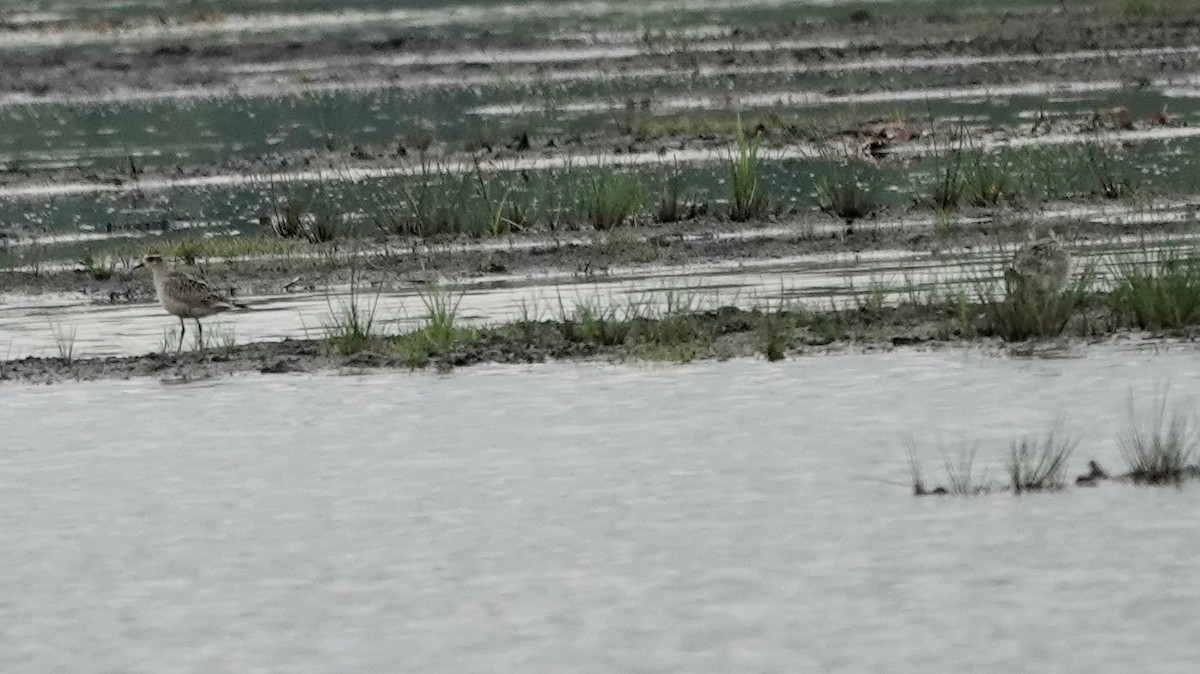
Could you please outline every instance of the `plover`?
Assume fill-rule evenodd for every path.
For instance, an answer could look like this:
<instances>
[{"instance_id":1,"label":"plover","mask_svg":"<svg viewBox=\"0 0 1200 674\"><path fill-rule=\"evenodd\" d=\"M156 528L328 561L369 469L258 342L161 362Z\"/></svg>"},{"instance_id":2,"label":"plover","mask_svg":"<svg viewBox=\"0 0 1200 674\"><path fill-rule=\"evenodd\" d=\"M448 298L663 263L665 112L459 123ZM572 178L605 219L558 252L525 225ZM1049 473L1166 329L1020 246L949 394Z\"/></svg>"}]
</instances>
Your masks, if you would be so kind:
<instances>
[{"instance_id":1,"label":"plover","mask_svg":"<svg viewBox=\"0 0 1200 674\"><path fill-rule=\"evenodd\" d=\"M185 319L195 319L200 343L203 347L203 330L199 319L233 309L246 309L246 305L217 293L205 281L179 271L172 270L160 255L151 254L146 256L134 269L145 267L151 270L158 299L167 312L178 317L181 323L180 348L182 348L183 338L186 330Z\"/></svg>"}]
</instances>

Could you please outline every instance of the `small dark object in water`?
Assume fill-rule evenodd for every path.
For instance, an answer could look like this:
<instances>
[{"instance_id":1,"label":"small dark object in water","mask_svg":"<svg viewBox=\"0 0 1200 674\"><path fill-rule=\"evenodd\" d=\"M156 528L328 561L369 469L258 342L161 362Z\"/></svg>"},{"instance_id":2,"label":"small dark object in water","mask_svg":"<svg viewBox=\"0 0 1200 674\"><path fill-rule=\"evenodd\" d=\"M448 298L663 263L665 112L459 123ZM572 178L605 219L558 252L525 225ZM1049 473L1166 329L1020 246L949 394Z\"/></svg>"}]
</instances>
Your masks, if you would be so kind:
<instances>
[{"instance_id":1,"label":"small dark object in water","mask_svg":"<svg viewBox=\"0 0 1200 674\"><path fill-rule=\"evenodd\" d=\"M531 149L531 143L529 135L527 131L523 131L521 134L513 136L511 141L508 145L508 148L515 151L523 151Z\"/></svg>"},{"instance_id":2,"label":"small dark object in water","mask_svg":"<svg viewBox=\"0 0 1200 674\"><path fill-rule=\"evenodd\" d=\"M1076 478L1076 486L1095 486L1101 480L1108 479L1110 475L1095 461L1091 459L1088 463L1089 469L1088 473L1081 475Z\"/></svg>"},{"instance_id":3,"label":"small dark object in water","mask_svg":"<svg viewBox=\"0 0 1200 674\"><path fill-rule=\"evenodd\" d=\"M939 486L931 490L926 490L922 482L918 480L914 485L914 495L917 496L940 495L945 495L949 492L943 487Z\"/></svg>"}]
</instances>

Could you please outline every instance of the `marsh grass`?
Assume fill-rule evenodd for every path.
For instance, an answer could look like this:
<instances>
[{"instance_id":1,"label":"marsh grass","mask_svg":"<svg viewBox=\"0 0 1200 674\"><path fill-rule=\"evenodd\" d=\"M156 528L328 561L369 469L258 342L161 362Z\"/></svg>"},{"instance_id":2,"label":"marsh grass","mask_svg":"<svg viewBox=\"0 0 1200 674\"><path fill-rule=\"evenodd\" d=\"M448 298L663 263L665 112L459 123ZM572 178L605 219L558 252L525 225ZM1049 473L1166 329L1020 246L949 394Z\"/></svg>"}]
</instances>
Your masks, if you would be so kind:
<instances>
[{"instance_id":1,"label":"marsh grass","mask_svg":"<svg viewBox=\"0 0 1200 674\"><path fill-rule=\"evenodd\" d=\"M932 173L923 185L919 187L918 204L938 210L945 211L957 210L962 203L967 189L967 169L969 164L967 156L967 132L962 126L956 126L949 130L946 135L933 134Z\"/></svg>"},{"instance_id":2,"label":"marsh grass","mask_svg":"<svg viewBox=\"0 0 1200 674\"><path fill-rule=\"evenodd\" d=\"M1084 173L1090 181L1090 193L1109 199L1119 199L1132 196L1135 192L1136 184L1131 174L1116 161L1111 150L1099 143L1091 143L1084 146L1082 158Z\"/></svg>"},{"instance_id":3,"label":"marsh grass","mask_svg":"<svg viewBox=\"0 0 1200 674\"><path fill-rule=\"evenodd\" d=\"M761 182L759 155L761 139L758 133L749 134L741 124L739 119L734 147L729 156L730 182L730 217L733 221L744 222L762 217L767 213L769 202L764 193Z\"/></svg>"},{"instance_id":4,"label":"marsh grass","mask_svg":"<svg viewBox=\"0 0 1200 674\"><path fill-rule=\"evenodd\" d=\"M1110 0L1103 8L1109 12L1125 19L1141 20L1169 18L1173 16L1181 16L1200 9L1200 4L1194 0Z\"/></svg>"},{"instance_id":5,"label":"marsh grass","mask_svg":"<svg viewBox=\"0 0 1200 674\"><path fill-rule=\"evenodd\" d=\"M962 183L963 199L972 206L981 207L995 207L1008 203L1016 202L1019 198L1019 189L1018 181L1012 167L999 156L982 151L977 150L970 153L964 162L965 172Z\"/></svg>"},{"instance_id":6,"label":"marsh grass","mask_svg":"<svg viewBox=\"0 0 1200 674\"><path fill-rule=\"evenodd\" d=\"M976 294L982 317L980 332L986 336L997 336L1007 341L1053 338L1064 334L1074 319L1080 318L1095 294L1090 289L1093 275L1090 271L1086 271L1066 287L1060 289L1036 283L1015 283L1006 279L1002 293L997 293L995 282L979 282L976 286Z\"/></svg>"},{"instance_id":7,"label":"marsh grass","mask_svg":"<svg viewBox=\"0 0 1200 674\"><path fill-rule=\"evenodd\" d=\"M759 331L762 342L762 351L767 361L774 362L784 360L786 350L791 332L783 316L778 312L764 314L760 322Z\"/></svg>"},{"instance_id":8,"label":"marsh grass","mask_svg":"<svg viewBox=\"0 0 1200 674\"><path fill-rule=\"evenodd\" d=\"M610 347L624 344L632 329L631 321L622 316L619 307L607 304L597 298L577 302L572 313L568 314L560 309L560 323L564 337L569 341L589 344L599 347Z\"/></svg>"},{"instance_id":9,"label":"marsh grass","mask_svg":"<svg viewBox=\"0 0 1200 674\"><path fill-rule=\"evenodd\" d=\"M1006 467L1013 491L1018 494L1024 492L1062 489L1066 483L1067 461L1080 441L1064 434L1061 423L1057 423L1040 438L1024 436L1012 442Z\"/></svg>"},{"instance_id":10,"label":"marsh grass","mask_svg":"<svg viewBox=\"0 0 1200 674\"><path fill-rule=\"evenodd\" d=\"M930 493L925 481L923 469L918 456L918 450L915 442L909 440L906 444L907 448L911 487L914 496L923 496Z\"/></svg>"},{"instance_id":11,"label":"marsh grass","mask_svg":"<svg viewBox=\"0 0 1200 674\"><path fill-rule=\"evenodd\" d=\"M455 173L441 163L422 155L416 176L396 182L395 198L384 204L375 219L377 227L390 234L423 238L449 237L461 234L480 236L491 231L497 223L494 211L478 196L475 179L467 175Z\"/></svg>"},{"instance_id":12,"label":"marsh grass","mask_svg":"<svg viewBox=\"0 0 1200 674\"><path fill-rule=\"evenodd\" d=\"M1193 411L1181 407L1169 405L1167 391L1162 391L1148 416L1139 412L1136 408L1131 394L1129 398L1129 427L1119 440L1119 447L1128 469L1129 476L1137 483L1148 484L1179 483L1187 474L1198 472L1194 462L1200 442L1200 432Z\"/></svg>"},{"instance_id":13,"label":"marsh grass","mask_svg":"<svg viewBox=\"0 0 1200 674\"><path fill-rule=\"evenodd\" d=\"M960 448L955 455L946 454L943 460L943 465L947 482L946 491L952 495L976 495L990 492L992 487L985 470L976 474L975 461L978 451L978 444L967 447Z\"/></svg>"},{"instance_id":14,"label":"marsh grass","mask_svg":"<svg viewBox=\"0 0 1200 674\"><path fill-rule=\"evenodd\" d=\"M476 331L462 327L458 324L459 308L464 294L434 285L419 294L426 314L421 326L417 329L399 336L393 340L393 348L410 368L423 367L434 357L445 357L451 354L457 346L472 338Z\"/></svg>"},{"instance_id":15,"label":"marsh grass","mask_svg":"<svg viewBox=\"0 0 1200 674\"><path fill-rule=\"evenodd\" d=\"M1200 324L1200 261L1193 257L1186 257L1176 251L1164 252L1157 261L1145 260L1129 262L1120 262L1113 265L1113 275L1117 280L1112 292L1114 307L1124 324L1147 330L1179 329Z\"/></svg>"},{"instance_id":16,"label":"marsh grass","mask_svg":"<svg viewBox=\"0 0 1200 674\"><path fill-rule=\"evenodd\" d=\"M327 295L326 300L328 311L322 323L326 344L330 351L339 355L350 355L367 350L373 346L381 336L376 330L376 312L380 295L377 291L372 298L365 297L360 286L360 279L357 267L352 267L351 272L349 295L334 306L332 299Z\"/></svg>"},{"instance_id":17,"label":"marsh grass","mask_svg":"<svg viewBox=\"0 0 1200 674\"><path fill-rule=\"evenodd\" d=\"M427 319L423 330L428 343L440 353L450 351L459 336L460 330L456 324L459 307L464 295L461 291L456 294L450 290L434 286L419 295L427 313Z\"/></svg>"},{"instance_id":18,"label":"marsh grass","mask_svg":"<svg viewBox=\"0 0 1200 674\"><path fill-rule=\"evenodd\" d=\"M109 279L114 275L116 264L113 258L109 256L95 256L91 253L87 253L79 260L79 264L83 267L83 271L92 278L98 281L104 281Z\"/></svg>"},{"instance_id":19,"label":"marsh grass","mask_svg":"<svg viewBox=\"0 0 1200 674\"><path fill-rule=\"evenodd\" d=\"M817 179L815 186L817 206L821 211L841 219L849 226L856 220L870 216L879 208L879 201L874 182L868 178L866 167L856 160L848 159L836 165L832 172Z\"/></svg>"},{"instance_id":20,"label":"marsh grass","mask_svg":"<svg viewBox=\"0 0 1200 674\"><path fill-rule=\"evenodd\" d=\"M683 178L677 163L671 169L654 202L652 216L655 222L662 223L670 223L694 219L708 211L707 206L687 198L684 188Z\"/></svg>"},{"instance_id":21,"label":"marsh grass","mask_svg":"<svg viewBox=\"0 0 1200 674\"><path fill-rule=\"evenodd\" d=\"M279 237L285 239L298 239L317 244L336 240L346 235L345 218L336 206L332 198L325 190L318 187L313 189L290 188L282 195L271 190L271 204L272 214L269 219L272 231Z\"/></svg>"},{"instance_id":22,"label":"marsh grass","mask_svg":"<svg viewBox=\"0 0 1200 674\"><path fill-rule=\"evenodd\" d=\"M986 471L975 471L975 460L978 453L978 444L960 447L953 455L943 448L943 467L946 483L930 489L926 481L923 469L919 459L916 443L910 440L907 444L910 479L914 496L920 496L942 494L962 496L980 495L992 491L992 484L987 478Z\"/></svg>"},{"instance_id":23,"label":"marsh grass","mask_svg":"<svg viewBox=\"0 0 1200 674\"><path fill-rule=\"evenodd\" d=\"M168 247L168 251L177 261L189 266L197 266L199 262L208 257L208 250L202 239L189 236L175 242Z\"/></svg>"},{"instance_id":24,"label":"marsh grass","mask_svg":"<svg viewBox=\"0 0 1200 674\"><path fill-rule=\"evenodd\" d=\"M73 357L75 348L77 333L77 327L73 326L64 329L61 324L52 324L51 329L53 333L55 341L55 345L59 358L66 363L70 364L74 361Z\"/></svg>"},{"instance_id":25,"label":"marsh grass","mask_svg":"<svg viewBox=\"0 0 1200 674\"><path fill-rule=\"evenodd\" d=\"M590 225L599 231L609 231L625 224L638 215L643 208L644 196L640 183L630 174L615 170L598 170L597 174L592 177L588 188L585 209L587 219Z\"/></svg>"},{"instance_id":26,"label":"marsh grass","mask_svg":"<svg viewBox=\"0 0 1200 674\"><path fill-rule=\"evenodd\" d=\"M182 336L173 328L164 328L161 333L159 344L159 354L166 354L173 351L182 351Z\"/></svg>"},{"instance_id":27,"label":"marsh grass","mask_svg":"<svg viewBox=\"0 0 1200 674\"><path fill-rule=\"evenodd\" d=\"M659 245L642 237L628 227L621 227L596 235L597 239L595 243L597 250L602 254L623 262L648 263L658 260L662 255Z\"/></svg>"}]
</instances>

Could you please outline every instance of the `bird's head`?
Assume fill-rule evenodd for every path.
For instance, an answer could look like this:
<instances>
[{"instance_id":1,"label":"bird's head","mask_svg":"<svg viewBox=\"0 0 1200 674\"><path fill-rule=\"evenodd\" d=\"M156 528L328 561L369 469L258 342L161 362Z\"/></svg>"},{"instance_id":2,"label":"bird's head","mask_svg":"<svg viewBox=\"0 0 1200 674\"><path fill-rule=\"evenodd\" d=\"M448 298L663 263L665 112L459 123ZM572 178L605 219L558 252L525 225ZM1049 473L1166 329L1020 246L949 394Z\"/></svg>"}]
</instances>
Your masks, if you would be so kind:
<instances>
[{"instance_id":1,"label":"bird's head","mask_svg":"<svg viewBox=\"0 0 1200 674\"><path fill-rule=\"evenodd\" d=\"M154 270L163 268L165 264L163 257L158 254L149 254L144 257L140 263L136 265L133 269L139 269L145 267Z\"/></svg>"}]
</instances>

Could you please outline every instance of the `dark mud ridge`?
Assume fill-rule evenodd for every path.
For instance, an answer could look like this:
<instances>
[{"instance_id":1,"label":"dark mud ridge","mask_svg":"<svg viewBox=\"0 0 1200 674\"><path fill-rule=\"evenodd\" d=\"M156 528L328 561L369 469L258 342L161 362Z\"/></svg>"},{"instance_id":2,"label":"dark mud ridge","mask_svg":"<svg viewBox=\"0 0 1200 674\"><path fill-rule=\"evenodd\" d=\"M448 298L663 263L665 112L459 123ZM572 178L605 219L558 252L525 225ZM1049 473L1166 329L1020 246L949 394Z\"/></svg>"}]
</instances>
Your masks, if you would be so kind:
<instances>
[{"instance_id":1,"label":"dark mud ridge","mask_svg":"<svg viewBox=\"0 0 1200 674\"><path fill-rule=\"evenodd\" d=\"M728 307L662 319L641 319L585 324L573 321L517 322L490 328L462 329L449 345L436 346L425 331L352 341L333 338L262 342L189 351L150 353L139 356L65 359L53 357L0 361L0 381L45 383L141 377L183 381L207 379L237 373L306 373L429 368L441 371L482 363L528 364L556 360L664 361L681 362L762 355L772 360L790 356L890 350L900 346L933 348L971 345L1003 353L1001 341L988 339L953 340L930 326L898 325L867 335L838 338L791 327L771 329L779 315Z\"/></svg>"}]
</instances>

